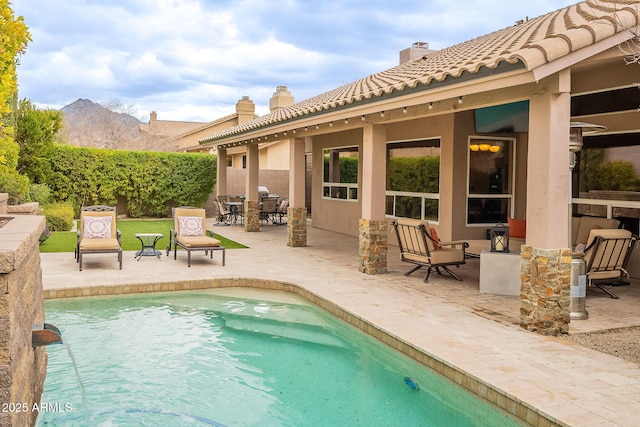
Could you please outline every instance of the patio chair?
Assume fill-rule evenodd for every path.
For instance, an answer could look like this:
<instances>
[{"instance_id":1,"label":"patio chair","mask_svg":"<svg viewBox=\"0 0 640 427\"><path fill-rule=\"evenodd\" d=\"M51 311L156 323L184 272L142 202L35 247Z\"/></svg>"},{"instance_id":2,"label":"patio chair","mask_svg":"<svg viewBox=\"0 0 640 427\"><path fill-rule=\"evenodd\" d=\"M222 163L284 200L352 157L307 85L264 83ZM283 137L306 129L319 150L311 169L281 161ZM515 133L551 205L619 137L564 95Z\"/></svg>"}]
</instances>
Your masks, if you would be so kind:
<instances>
[{"instance_id":1,"label":"patio chair","mask_svg":"<svg viewBox=\"0 0 640 427\"><path fill-rule=\"evenodd\" d=\"M260 219L261 223L264 219L268 223L270 219L274 224L274 218L277 213L277 198L273 197L263 197L262 201L260 213Z\"/></svg>"},{"instance_id":2,"label":"patio chair","mask_svg":"<svg viewBox=\"0 0 640 427\"><path fill-rule=\"evenodd\" d=\"M116 212L116 208L114 206L96 205L89 206L81 206L81 212L112 212L110 211ZM77 236L76 247L74 253L74 257L77 261L78 257L79 246L81 235L81 228L79 225L77 232ZM116 229L117 237L119 240L121 237L121 233L119 229Z\"/></svg>"},{"instance_id":3,"label":"patio chair","mask_svg":"<svg viewBox=\"0 0 640 427\"><path fill-rule=\"evenodd\" d=\"M228 201L233 204L228 206L229 208L233 224L237 223L238 219L240 219L240 224L243 225L244 213L244 198L238 195L228 195Z\"/></svg>"},{"instance_id":4,"label":"patio chair","mask_svg":"<svg viewBox=\"0 0 640 427\"><path fill-rule=\"evenodd\" d=\"M229 207L225 202L227 202L230 196L223 195L221 196L217 196L214 203L215 215L217 221L216 225L230 225L232 220L232 213Z\"/></svg>"},{"instance_id":5,"label":"patio chair","mask_svg":"<svg viewBox=\"0 0 640 427\"><path fill-rule=\"evenodd\" d=\"M86 207L81 210L80 224L76 248L76 259L79 265L79 270L82 271L83 265L83 256L87 254L106 253L116 253L118 258L119 268L122 269L122 259L121 236L116 227L116 214L115 207L95 206Z\"/></svg>"},{"instance_id":6,"label":"patio chair","mask_svg":"<svg viewBox=\"0 0 640 427\"><path fill-rule=\"evenodd\" d=\"M629 230L619 229L592 229L589 234L586 247L584 251L585 268L588 285L597 287L614 299L620 298L608 289L615 286L629 285L629 282L624 280L624 276L628 279L629 275L626 269L629 258L639 237L633 235Z\"/></svg>"},{"instance_id":7,"label":"patio chair","mask_svg":"<svg viewBox=\"0 0 640 427\"><path fill-rule=\"evenodd\" d=\"M279 203L275 214L274 217L277 216L278 222L272 222L276 225L282 225L287 223L283 222L283 217L286 217L288 214L288 210L289 202L288 198L285 198Z\"/></svg>"},{"instance_id":8,"label":"patio chair","mask_svg":"<svg viewBox=\"0 0 640 427\"><path fill-rule=\"evenodd\" d=\"M428 268L423 281L427 283L432 269L435 269L438 274L442 274L440 268L457 280L463 280L451 270L448 266L459 266L466 263L465 249L468 247L468 243L463 241L441 242L435 235L435 229L429 227L429 222L411 219L398 219L391 223L394 228L399 246L402 261L416 266L404 274L408 276L423 267Z\"/></svg>"},{"instance_id":9,"label":"patio chair","mask_svg":"<svg viewBox=\"0 0 640 427\"><path fill-rule=\"evenodd\" d=\"M206 236L206 214L204 209L189 207L172 208L173 227L170 231L169 236L169 244L166 251L168 257L173 245L174 257L175 261L177 258L177 249L180 247L187 251L188 267L191 267L191 251L204 251L206 256L210 251L210 257L212 260L214 251L222 251L222 265L225 266L225 248L221 246L220 241L210 236Z\"/></svg>"}]
</instances>

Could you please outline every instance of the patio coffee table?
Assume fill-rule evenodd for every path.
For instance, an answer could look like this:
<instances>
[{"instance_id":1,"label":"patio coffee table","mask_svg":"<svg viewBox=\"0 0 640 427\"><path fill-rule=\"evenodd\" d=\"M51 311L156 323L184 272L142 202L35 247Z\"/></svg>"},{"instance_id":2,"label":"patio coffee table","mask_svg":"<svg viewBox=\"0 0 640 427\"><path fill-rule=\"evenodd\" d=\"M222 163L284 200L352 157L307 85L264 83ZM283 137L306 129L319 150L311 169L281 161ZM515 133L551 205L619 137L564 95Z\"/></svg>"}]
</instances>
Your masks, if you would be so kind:
<instances>
[{"instance_id":1,"label":"patio coffee table","mask_svg":"<svg viewBox=\"0 0 640 427\"><path fill-rule=\"evenodd\" d=\"M156 256L159 261L162 252L156 249L156 245L159 240L164 237L162 233L135 233L134 235L141 243L142 247L135 255L135 259L139 261L142 256Z\"/></svg>"}]
</instances>

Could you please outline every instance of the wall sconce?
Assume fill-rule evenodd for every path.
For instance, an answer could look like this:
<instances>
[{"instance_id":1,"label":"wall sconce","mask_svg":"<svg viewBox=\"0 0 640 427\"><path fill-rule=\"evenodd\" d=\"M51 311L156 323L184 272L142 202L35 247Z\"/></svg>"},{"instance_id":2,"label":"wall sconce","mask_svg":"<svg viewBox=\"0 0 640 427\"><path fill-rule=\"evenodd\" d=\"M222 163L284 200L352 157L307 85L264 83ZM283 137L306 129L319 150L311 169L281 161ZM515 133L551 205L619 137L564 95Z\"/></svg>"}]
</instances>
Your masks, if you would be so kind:
<instances>
[{"instance_id":1,"label":"wall sconce","mask_svg":"<svg viewBox=\"0 0 640 427\"><path fill-rule=\"evenodd\" d=\"M350 123L349 122L348 119L345 119L344 122L346 124Z\"/></svg>"},{"instance_id":2,"label":"wall sconce","mask_svg":"<svg viewBox=\"0 0 640 427\"><path fill-rule=\"evenodd\" d=\"M428 109L431 110L433 109L433 102L430 102L428 105Z\"/></svg>"},{"instance_id":3,"label":"wall sconce","mask_svg":"<svg viewBox=\"0 0 640 427\"><path fill-rule=\"evenodd\" d=\"M316 125L315 128L318 129L319 129L319 125Z\"/></svg>"},{"instance_id":4,"label":"wall sconce","mask_svg":"<svg viewBox=\"0 0 640 427\"><path fill-rule=\"evenodd\" d=\"M293 134L295 134L297 133L296 129L293 129L292 133L293 131Z\"/></svg>"},{"instance_id":5,"label":"wall sconce","mask_svg":"<svg viewBox=\"0 0 640 427\"><path fill-rule=\"evenodd\" d=\"M383 111L381 111L380 116L382 118L384 118L385 114L385 112Z\"/></svg>"},{"instance_id":6,"label":"wall sconce","mask_svg":"<svg viewBox=\"0 0 640 427\"><path fill-rule=\"evenodd\" d=\"M490 236L491 252L509 252L509 227L499 222L495 227L490 228Z\"/></svg>"},{"instance_id":7,"label":"wall sconce","mask_svg":"<svg viewBox=\"0 0 640 427\"><path fill-rule=\"evenodd\" d=\"M362 115L361 118L361 119L364 123L365 119L365 115Z\"/></svg>"},{"instance_id":8,"label":"wall sconce","mask_svg":"<svg viewBox=\"0 0 640 427\"><path fill-rule=\"evenodd\" d=\"M459 96L458 100L458 104L462 104L463 102L463 97L461 96Z\"/></svg>"},{"instance_id":9,"label":"wall sconce","mask_svg":"<svg viewBox=\"0 0 640 427\"><path fill-rule=\"evenodd\" d=\"M275 132L274 137L277 138L278 136L277 132L276 134Z\"/></svg>"},{"instance_id":10,"label":"wall sconce","mask_svg":"<svg viewBox=\"0 0 640 427\"><path fill-rule=\"evenodd\" d=\"M308 131L308 127L306 125L304 128L304 131Z\"/></svg>"},{"instance_id":11,"label":"wall sconce","mask_svg":"<svg viewBox=\"0 0 640 427\"><path fill-rule=\"evenodd\" d=\"M283 134L285 136L287 136L287 131L284 131Z\"/></svg>"},{"instance_id":12,"label":"wall sconce","mask_svg":"<svg viewBox=\"0 0 640 427\"><path fill-rule=\"evenodd\" d=\"M331 127L333 127L333 121L331 121L329 125Z\"/></svg>"},{"instance_id":13,"label":"wall sconce","mask_svg":"<svg viewBox=\"0 0 640 427\"><path fill-rule=\"evenodd\" d=\"M403 113L405 113L406 115L407 111L407 107L403 107Z\"/></svg>"}]
</instances>

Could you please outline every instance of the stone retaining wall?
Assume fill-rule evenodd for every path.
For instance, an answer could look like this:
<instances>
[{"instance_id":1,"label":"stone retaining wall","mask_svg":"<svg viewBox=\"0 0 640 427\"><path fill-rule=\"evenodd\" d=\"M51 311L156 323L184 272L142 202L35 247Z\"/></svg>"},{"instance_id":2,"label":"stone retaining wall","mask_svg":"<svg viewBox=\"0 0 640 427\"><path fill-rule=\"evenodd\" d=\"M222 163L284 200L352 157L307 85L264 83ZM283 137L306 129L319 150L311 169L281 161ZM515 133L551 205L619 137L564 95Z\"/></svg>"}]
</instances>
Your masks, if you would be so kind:
<instances>
[{"instance_id":1,"label":"stone retaining wall","mask_svg":"<svg viewBox=\"0 0 640 427\"><path fill-rule=\"evenodd\" d=\"M0 214L5 214L7 213L8 199L8 193L0 193Z\"/></svg>"},{"instance_id":2,"label":"stone retaining wall","mask_svg":"<svg viewBox=\"0 0 640 427\"><path fill-rule=\"evenodd\" d=\"M0 426L24 426L35 425L37 411L33 411L35 403L40 403L46 372L46 352L44 347L34 348L32 344L32 326L44 323L44 303L39 248L39 237L45 228L45 217L33 215L20 215L14 217L0 229L0 405L8 411L0 410Z\"/></svg>"}]
</instances>

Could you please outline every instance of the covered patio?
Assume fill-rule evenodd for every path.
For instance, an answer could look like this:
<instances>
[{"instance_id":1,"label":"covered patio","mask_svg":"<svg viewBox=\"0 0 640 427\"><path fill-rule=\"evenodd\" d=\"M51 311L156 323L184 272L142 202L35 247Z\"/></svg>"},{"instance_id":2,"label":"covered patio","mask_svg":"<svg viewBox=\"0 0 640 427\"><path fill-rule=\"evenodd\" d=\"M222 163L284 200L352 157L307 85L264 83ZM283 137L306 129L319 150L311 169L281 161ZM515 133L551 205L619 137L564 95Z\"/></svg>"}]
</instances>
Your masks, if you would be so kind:
<instances>
[{"instance_id":1,"label":"covered patio","mask_svg":"<svg viewBox=\"0 0 640 427\"><path fill-rule=\"evenodd\" d=\"M202 145L216 148L218 155L217 194L226 194L226 149L237 146L247 146L246 213L258 210L259 160L258 145L283 140L289 145L289 213L287 246L306 246L306 183L310 179L313 226L358 237L359 271L371 275L388 273L394 239L389 230L389 219L405 216L425 220L436 225L441 240L483 240L487 229L511 218L526 221L522 260L520 325L532 331L553 336L567 331L567 307L571 261L571 217L576 213L571 200L579 196L573 170L581 145L570 142L571 122L588 120L606 126L608 144L634 146L640 145L639 110L619 103L618 90L628 91L634 101L637 97L637 69L624 62L639 49L634 43L640 20L640 1L626 1L623 8L617 1L602 0L579 3L440 51L429 51L422 42L409 49L409 59L394 67L293 105L275 109L270 114L200 140ZM398 179L390 165L394 158L417 158L434 158L438 169L419 186ZM351 174L341 168L349 159L358 173ZM403 169L422 174L429 168L410 166ZM259 231L250 219L245 224L245 231Z\"/></svg>"}]
</instances>

